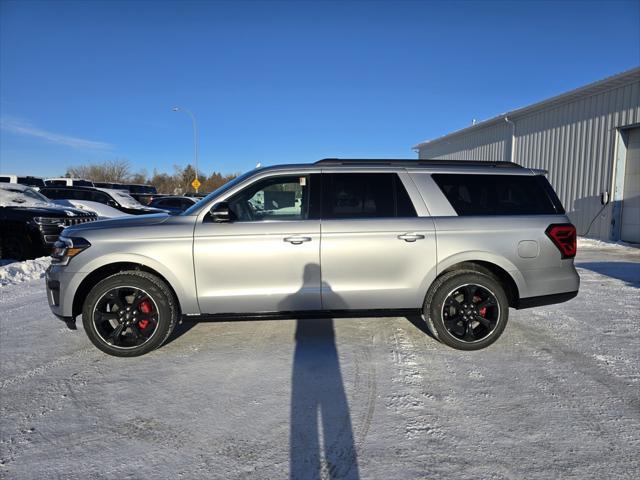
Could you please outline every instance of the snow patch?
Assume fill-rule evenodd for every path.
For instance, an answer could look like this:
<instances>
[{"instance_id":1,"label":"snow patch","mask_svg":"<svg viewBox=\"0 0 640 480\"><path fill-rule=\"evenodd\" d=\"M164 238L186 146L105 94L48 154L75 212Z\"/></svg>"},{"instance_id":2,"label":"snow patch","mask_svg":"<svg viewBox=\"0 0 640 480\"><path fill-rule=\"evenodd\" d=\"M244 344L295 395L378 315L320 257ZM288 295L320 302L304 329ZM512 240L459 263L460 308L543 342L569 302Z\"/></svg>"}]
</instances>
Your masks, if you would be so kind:
<instances>
[{"instance_id":1,"label":"snow patch","mask_svg":"<svg viewBox=\"0 0 640 480\"><path fill-rule=\"evenodd\" d=\"M43 278L46 270L50 264L51 257L40 257L40 258L18 262L10 260L0 260L0 287Z\"/></svg>"},{"instance_id":2,"label":"snow patch","mask_svg":"<svg viewBox=\"0 0 640 480\"><path fill-rule=\"evenodd\" d=\"M623 251L637 253L640 246L624 242L612 242L581 237L577 238L578 249L587 248L591 249L598 248L612 248L619 249Z\"/></svg>"}]
</instances>

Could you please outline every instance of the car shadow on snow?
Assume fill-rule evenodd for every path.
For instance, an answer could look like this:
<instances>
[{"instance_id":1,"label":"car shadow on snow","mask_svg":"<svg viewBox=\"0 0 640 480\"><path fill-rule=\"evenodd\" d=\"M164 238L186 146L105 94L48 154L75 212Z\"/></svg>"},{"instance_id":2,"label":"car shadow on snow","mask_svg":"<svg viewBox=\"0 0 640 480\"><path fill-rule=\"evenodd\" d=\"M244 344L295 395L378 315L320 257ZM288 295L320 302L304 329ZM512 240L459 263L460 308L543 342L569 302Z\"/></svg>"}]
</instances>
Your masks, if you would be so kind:
<instances>
[{"instance_id":1,"label":"car shadow on snow","mask_svg":"<svg viewBox=\"0 0 640 480\"><path fill-rule=\"evenodd\" d=\"M290 417L290 479L322 478L359 480L359 470L349 407L344 387L336 343L333 319L329 318L316 319L298 318L295 335L295 349L293 361ZM320 276L318 264L307 264L304 270L302 287L297 293L281 302L288 310L293 304L294 310L301 297L298 292L317 289ZM324 282L322 286L324 298L330 297L333 305L345 305L341 298Z\"/></svg>"},{"instance_id":2,"label":"car shadow on snow","mask_svg":"<svg viewBox=\"0 0 640 480\"><path fill-rule=\"evenodd\" d=\"M575 267L589 270L597 273L624 281L628 285L636 288L640 288L640 263L634 262L577 262Z\"/></svg>"}]
</instances>

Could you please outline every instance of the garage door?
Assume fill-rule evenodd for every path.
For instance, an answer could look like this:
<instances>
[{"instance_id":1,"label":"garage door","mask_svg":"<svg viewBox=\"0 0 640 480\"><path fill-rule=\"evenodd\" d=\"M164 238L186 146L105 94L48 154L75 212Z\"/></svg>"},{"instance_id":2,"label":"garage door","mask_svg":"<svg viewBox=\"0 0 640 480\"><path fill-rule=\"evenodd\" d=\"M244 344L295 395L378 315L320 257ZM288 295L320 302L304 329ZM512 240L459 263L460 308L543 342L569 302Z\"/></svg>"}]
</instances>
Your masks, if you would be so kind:
<instances>
[{"instance_id":1,"label":"garage door","mask_svg":"<svg viewBox=\"0 0 640 480\"><path fill-rule=\"evenodd\" d=\"M621 237L622 241L640 243L640 127L630 131L627 147L627 153L625 165L625 175L622 208Z\"/></svg>"}]
</instances>

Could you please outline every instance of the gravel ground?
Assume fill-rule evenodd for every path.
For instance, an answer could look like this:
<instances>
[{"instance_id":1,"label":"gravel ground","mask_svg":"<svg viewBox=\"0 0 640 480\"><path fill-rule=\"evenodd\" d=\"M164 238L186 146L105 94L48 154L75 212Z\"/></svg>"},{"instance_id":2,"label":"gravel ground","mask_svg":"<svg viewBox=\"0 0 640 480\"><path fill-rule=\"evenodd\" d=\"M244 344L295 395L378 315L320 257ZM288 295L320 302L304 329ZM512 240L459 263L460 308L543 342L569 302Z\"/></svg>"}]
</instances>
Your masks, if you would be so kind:
<instances>
[{"instance_id":1,"label":"gravel ground","mask_svg":"<svg viewBox=\"0 0 640 480\"><path fill-rule=\"evenodd\" d=\"M583 283L578 297L566 304L512 312L510 322L500 341L479 353L449 350L424 333L419 319L399 318L217 322L183 325L169 345L136 360L105 356L91 345L81 330L70 332L48 312L42 279L0 287L0 478L67 479L201 479L361 478L365 479L638 478L640 467L640 249L593 244L582 248L577 259Z\"/></svg>"}]
</instances>

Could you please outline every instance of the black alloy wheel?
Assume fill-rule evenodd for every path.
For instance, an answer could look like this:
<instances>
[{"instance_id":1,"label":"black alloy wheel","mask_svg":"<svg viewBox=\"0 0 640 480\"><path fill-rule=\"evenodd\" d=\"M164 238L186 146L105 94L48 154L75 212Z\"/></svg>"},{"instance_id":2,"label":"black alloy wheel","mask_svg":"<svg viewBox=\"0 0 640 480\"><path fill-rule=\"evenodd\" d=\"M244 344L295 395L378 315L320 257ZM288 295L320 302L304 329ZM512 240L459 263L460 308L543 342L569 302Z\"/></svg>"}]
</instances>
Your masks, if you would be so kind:
<instances>
[{"instance_id":1,"label":"black alloy wheel","mask_svg":"<svg viewBox=\"0 0 640 480\"><path fill-rule=\"evenodd\" d=\"M105 293L97 302L93 311L93 321L94 327L99 336L107 343L117 348L133 348L142 346L151 339L158 329L159 315L157 304L142 288L124 286L114 288Z\"/></svg>"},{"instance_id":2,"label":"black alloy wheel","mask_svg":"<svg viewBox=\"0 0 640 480\"><path fill-rule=\"evenodd\" d=\"M446 330L456 339L466 342L476 342L484 339L494 331L500 318L500 308L495 294L485 287L474 284L465 284L455 289L447 295L442 308L442 316Z\"/></svg>"}]
</instances>

